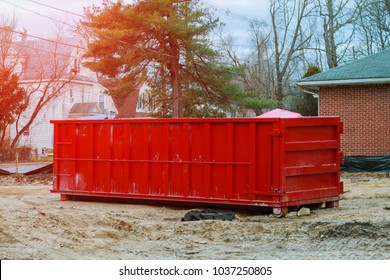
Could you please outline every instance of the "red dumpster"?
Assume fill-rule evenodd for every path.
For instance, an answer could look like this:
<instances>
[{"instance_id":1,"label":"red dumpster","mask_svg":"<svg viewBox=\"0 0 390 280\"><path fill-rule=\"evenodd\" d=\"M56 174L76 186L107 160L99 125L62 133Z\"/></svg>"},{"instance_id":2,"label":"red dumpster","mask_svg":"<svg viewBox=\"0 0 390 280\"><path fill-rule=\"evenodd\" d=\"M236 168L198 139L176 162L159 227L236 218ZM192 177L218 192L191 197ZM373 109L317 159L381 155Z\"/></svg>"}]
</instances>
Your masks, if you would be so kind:
<instances>
[{"instance_id":1,"label":"red dumpster","mask_svg":"<svg viewBox=\"0 0 390 280\"><path fill-rule=\"evenodd\" d=\"M80 196L135 199L135 200L207 204L232 207L268 207L273 209L276 216L283 216L290 209L305 205L316 208L325 203L327 207L333 207L343 190L339 167L342 157L340 150L340 136L342 125L338 117L317 117L309 118L193 119L134 119L112 120L61 120L51 121L54 125L54 178L52 192L61 194L63 200L76 198Z\"/></svg>"}]
</instances>

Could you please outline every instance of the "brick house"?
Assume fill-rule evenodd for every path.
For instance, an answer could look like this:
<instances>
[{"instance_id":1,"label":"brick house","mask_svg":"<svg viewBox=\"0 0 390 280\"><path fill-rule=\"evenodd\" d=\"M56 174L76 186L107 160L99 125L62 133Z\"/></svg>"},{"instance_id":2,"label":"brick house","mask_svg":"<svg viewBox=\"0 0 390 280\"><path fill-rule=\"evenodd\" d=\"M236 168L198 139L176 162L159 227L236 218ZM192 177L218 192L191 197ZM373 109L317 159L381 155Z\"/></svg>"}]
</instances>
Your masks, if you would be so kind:
<instances>
[{"instance_id":1,"label":"brick house","mask_svg":"<svg viewBox=\"0 0 390 280\"><path fill-rule=\"evenodd\" d=\"M303 90L312 93L319 93L319 115L326 116L335 115L340 116L344 126L344 131L341 138L341 148L347 160L356 159L360 162L371 162L371 167L361 170L382 171L390 172L390 52L390 48L381 52L372 55L303 79L297 83Z\"/></svg>"}]
</instances>

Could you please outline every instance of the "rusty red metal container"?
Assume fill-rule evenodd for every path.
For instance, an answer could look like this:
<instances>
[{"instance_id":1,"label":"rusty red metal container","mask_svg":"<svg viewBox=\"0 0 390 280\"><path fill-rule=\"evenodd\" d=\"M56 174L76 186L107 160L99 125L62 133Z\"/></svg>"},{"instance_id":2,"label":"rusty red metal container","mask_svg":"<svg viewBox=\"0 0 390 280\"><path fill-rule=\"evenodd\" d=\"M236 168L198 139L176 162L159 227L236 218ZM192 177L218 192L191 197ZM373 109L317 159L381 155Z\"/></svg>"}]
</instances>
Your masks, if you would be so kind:
<instances>
[{"instance_id":1,"label":"rusty red metal container","mask_svg":"<svg viewBox=\"0 0 390 280\"><path fill-rule=\"evenodd\" d=\"M78 196L137 199L135 200L207 204L234 207L268 207L273 209L276 215L283 216L290 209L305 205L316 208L325 202L327 207L333 207L339 200L343 187L340 177L340 165L342 157L340 150L340 136L342 125L338 117L317 117L309 118L193 119L72 120L51 121L54 125L54 178L52 192L61 194L62 199L72 199Z\"/></svg>"}]
</instances>

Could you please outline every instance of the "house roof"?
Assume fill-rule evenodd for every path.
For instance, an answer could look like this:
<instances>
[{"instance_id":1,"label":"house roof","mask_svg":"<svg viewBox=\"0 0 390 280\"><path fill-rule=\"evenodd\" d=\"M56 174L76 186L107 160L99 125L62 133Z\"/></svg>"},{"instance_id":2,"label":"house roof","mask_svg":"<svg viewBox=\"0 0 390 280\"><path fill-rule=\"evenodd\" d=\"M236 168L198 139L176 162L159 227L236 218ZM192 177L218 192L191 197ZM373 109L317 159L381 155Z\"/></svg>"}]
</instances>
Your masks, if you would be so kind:
<instances>
[{"instance_id":1,"label":"house roof","mask_svg":"<svg viewBox=\"0 0 390 280\"><path fill-rule=\"evenodd\" d=\"M34 40L29 40L24 42L25 47L21 46L23 55L25 59L22 72L20 76L20 82L26 81L37 80L37 81L58 78L69 78L70 71L74 66L74 59L81 56L81 38L62 38L57 41L55 40L50 41ZM78 73L73 80L76 80L88 82L97 82L97 78L83 76Z\"/></svg>"},{"instance_id":2,"label":"house roof","mask_svg":"<svg viewBox=\"0 0 390 280\"><path fill-rule=\"evenodd\" d=\"M69 113L69 118L73 118L83 116L90 116L103 113L98 103L94 102L89 102L91 103L75 103L71 109Z\"/></svg>"},{"instance_id":3,"label":"house roof","mask_svg":"<svg viewBox=\"0 0 390 280\"><path fill-rule=\"evenodd\" d=\"M324 86L362 84L375 84L390 83L390 49L388 49L377 53L358 60L356 60L338 67L333 68L327 71L300 80L297 84L300 86L311 86L315 87Z\"/></svg>"}]
</instances>

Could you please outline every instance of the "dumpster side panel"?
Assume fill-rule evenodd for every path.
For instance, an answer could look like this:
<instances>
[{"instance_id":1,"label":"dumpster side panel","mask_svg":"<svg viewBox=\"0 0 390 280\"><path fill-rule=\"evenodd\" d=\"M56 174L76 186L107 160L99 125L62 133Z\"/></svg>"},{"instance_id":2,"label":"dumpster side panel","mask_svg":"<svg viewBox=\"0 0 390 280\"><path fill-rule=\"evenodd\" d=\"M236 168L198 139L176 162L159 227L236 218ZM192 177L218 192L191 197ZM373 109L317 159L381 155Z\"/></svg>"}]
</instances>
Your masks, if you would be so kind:
<instances>
[{"instance_id":1,"label":"dumpster side panel","mask_svg":"<svg viewBox=\"0 0 390 280\"><path fill-rule=\"evenodd\" d=\"M106 149L110 149L109 153L112 160L109 164L105 163L110 169L110 191L115 193L119 193L124 192L128 190L128 186L126 183L128 179L128 169L125 168L125 161L128 157L128 150L129 142L128 133L125 132L129 129L127 124L113 124L106 130L109 130L109 137L105 142L107 141L112 144Z\"/></svg>"},{"instance_id":2,"label":"dumpster side panel","mask_svg":"<svg viewBox=\"0 0 390 280\"><path fill-rule=\"evenodd\" d=\"M92 141L88 144L93 150L93 158L90 160L93 161L93 167L92 172L93 182L91 182L92 186L93 192L102 193L107 192L107 182L105 178L106 176L106 163L103 159L106 157L106 153L107 145L104 145L104 142L107 140L108 128L105 124L97 123L92 123L94 134L93 132L93 137Z\"/></svg>"},{"instance_id":3,"label":"dumpster side panel","mask_svg":"<svg viewBox=\"0 0 390 280\"><path fill-rule=\"evenodd\" d=\"M335 200L340 193L339 170L339 118L320 118L316 120L303 119L194 119L82 121L78 120L52 121L55 127L53 192L69 195L117 197L150 200L164 200L251 206L283 207L293 205L300 205L306 202Z\"/></svg>"},{"instance_id":4,"label":"dumpster side panel","mask_svg":"<svg viewBox=\"0 0 390 280\"><path fill-rule=\"evenodd\" d=\"M256 165L256 162L253 162L251 158L253 153L255 152L255 145L251 146L251 141L250 137L243 137L243 135L248 135L252 125L248 123L236 123L234 127L233 135L232 139L233 145L232 151L233 153L233 162L238 163L231 167L232 177L231 195L233 199L242 199L243 197L252 198L254 196L250 192L251 183L254 184L251 180L251 175L252 169L254 169ZM251 186L254 188L255 186Z\"/></svg>"},{"instance_id":5,"label":"dumpster side panel","mask_svg":"<svg viewBox=\"0 0 390 280\"><path fill-rule=\"evenodd\" d=\"M271 173L278 174L279 166L279 137L274 137L274 129L279 130L279 122L269 122L267 123L258 123L256 129L255 139L252 139L254 147L249 151L253 153L251 161L256 163L251 172L251 176L254 176L255 186L254 193L257 195L272 195L273 193L272 189L279 187L278 176Z\"/></svg>"},{"instance_id":6,"label":"dumpster side panel","mask_svg":"<svg viewBox=\"0 0 390 280\"><path fill-rule=\"evenodd\" d=\"M142 193L146 187L143 187L143 177L148 175L146 165L145 167L146 162L143 162L143 155L148 153L148 147L146 140L149 138L148 133L148 125L144 123L130 123L130 156L131 160L129 174L130 172L130 180L129 178L130 185L129 187L130 193Z\"/></svg>"},{"instance_id":7,"label":"dumpster side panel","mask_svg":"<svg viewBox=\"0 0 390 280\"><path fill-rule=\"evenodd\" d=\"M303 121L299 119L289 119L283 121L284 129L284 138L283 145L284 153L283 180L283 189L286 194L283 200L291 202L320 199L321 200L331 200L338 197L341 193L340 172L340 123L338 118L308 118Z\"/></svg>"},{"instance_id":8,"label":"dumpster side panel","mask_svg":"<svg viewBox=\"0 0 390 280\"><path fill-rule=\"evenodd\" d=\"M162 166L163 176L160 181L162 180L164 188L161 194L165 194L177 196L183 195L188 197L190 188L189 181L189 153L188 138L189 128L188 124L182 123L174 123L170 124L166 123L164 125L161 141L165 144L161 148L164 160L166 160Z\"/></svg>"},{"instance_id":9,"label":"dumpster side panel","mask_svg":"<svg viewBox=\"0 0 390 280\"><path fill-rule=\"evenodd\" d=\"M71 158L73 153L73 148L72 144L74 141L74 125L70 124L56 124L55 131L55 138L56 142L54 147L54 151L56 158L61 159L59 160L55 160L53 166L53 171L56 172L54 178L55 178L54 183L55 183L54 188L58 190L62 190L69 191L73 190L72 178L74 162L67 160L61 160L62 159Z\"/></svg>"},{"instance_id":10,"label":"dumpster side panel","mask_svg":"<svg viewBox=\"0 0 390 280\"><path fill-rule=\"evenodd\" d=\"M211 134L210 130L211 125L207 122L203 123L197 123L189 124L190 127L188 132L189 146L189 158L191 162L191 170L189 173L189 184L191 187L189 190L189 195L192 197L202 197L209 198L211 194L211 180L210 182L211 172L210 164L211 150L210 140Z\"/></svg>"},{"instance_id":11,"label":"dumpster side panel","mask_svg":"<svg viewBox=\"0 0 390 280\"><path fill-rule=\"evenodd\" d=\"M229 138L228 127L231 131L231 124L217 123L211 123L211 136L210 140L211 148L211 162L210 166L211 170L211 197L224 198L225 196L224 192L227 188L227 177L232 176L228 172L227 168L230 164L229 163L228 156L229 154L231 157L232 142Z\"/></svg>"},{"instance_id":12,"label":"dumpster side panel","mask_svg":"<svg viewBox=\"0 0 390 280\"><path fill-rule=\"evenodd\" d=\"M74 144L72 145L75 152L75 159L87 159L92 157L90 145L93 135L92 126L91 124L86 123L75 126L76 132L76 136ZM75 160L75 177L73 178L75 186L75 190L80 191L90 191L92 187L90 177L92 173L91 166L92 162L88 161L81 161Z\"/></svg>"}]
</instances>

